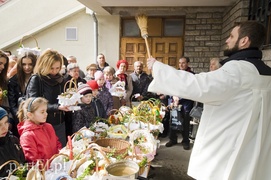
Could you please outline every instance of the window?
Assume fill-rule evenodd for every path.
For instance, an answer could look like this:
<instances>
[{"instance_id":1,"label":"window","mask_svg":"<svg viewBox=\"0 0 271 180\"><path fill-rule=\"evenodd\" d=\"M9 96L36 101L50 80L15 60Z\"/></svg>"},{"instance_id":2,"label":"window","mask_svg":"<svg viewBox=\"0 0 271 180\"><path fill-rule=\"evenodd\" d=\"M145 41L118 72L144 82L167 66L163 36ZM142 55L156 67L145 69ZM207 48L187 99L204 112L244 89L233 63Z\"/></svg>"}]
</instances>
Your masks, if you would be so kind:
<instances>
[{"instance_id":1,"label":"window","mask_svg":"<svg viewBox=\"0 0 271 180\"><path fill-rule=\"evenodd\" d=\"M161 17L148 17L148 24L147 22L148 27L147 32L148 32L148 36L153 37L159 37L163 36L172 37L178 37L183 36L184 32L184 17L165 17L167 18ZM138 26L134 17L132 18L126 18L122 19L122 36L125 37L141 37L140 30Z\"/></svg>"},{"instance_id":2,"label":"window","mask_svg":"<svg viewBox=\"0 0 271 180\"><path fill-rule=\"evenodd\" d=\"M136 19L126 19L128 20L124 20L123 23L123 36L130 37L139 37L140 35L140 31L138 26L135 20Z\"/></svg>"},{"instance_id":3,"label":"window","mask_svg":"<svg viewBox=\"0 0 271 180\"><path fill-rule=\"evenodd\" d=\"M266 35L267 33L265 44L264 46L267 47L271 47L271 0L250 0L249 13L249 20L256 20L264 24L267 30Z\"/></svg>"},{"instance_id":4,"label":"window","mask_svg":"<svg viewBox=\"0 0 271 180\"><path fill-rule=\"evenodd\" d=\"M183 36L183 28L184 26L183 19L165 19L164 24L164 35L167 36Z\"/></svg>"}]
</instances>

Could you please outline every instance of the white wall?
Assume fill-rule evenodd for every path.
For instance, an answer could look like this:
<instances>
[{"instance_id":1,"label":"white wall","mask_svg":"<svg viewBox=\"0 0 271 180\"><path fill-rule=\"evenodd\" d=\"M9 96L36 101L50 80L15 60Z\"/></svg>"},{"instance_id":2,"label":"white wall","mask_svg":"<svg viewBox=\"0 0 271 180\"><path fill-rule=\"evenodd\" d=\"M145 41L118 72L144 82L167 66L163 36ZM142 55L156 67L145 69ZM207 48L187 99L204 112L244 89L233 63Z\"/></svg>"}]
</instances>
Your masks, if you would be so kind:
<instances>
[{"instance_id":1,"label":"white wall","mask_svg":"<svg viewBox=\"0 0 271 180\"><path fill-rule=\"evenodd\" d=\"M110 66L114 67L116 70L116 63L119 59L120 47L120 17L118 16L97 16L97 17L99 24L99 38L98 53L102 53L105 55L106 59Z\"/></svg>"},{"instance_id":2,"label":"white wall","mask_svg":"<svg viewBox=\"0 0 271 180\"><path fill-rule=\"evenodd\" d=\"M79 9L85 8L82 4L77 1L73 0L48 0L44 1L40 0L12 0L2 6L1 5L0 14L2 25L1 24L0 43L0 49L9 45L21 39L21 36L34 33L47 26L48 24L53 23Z\"/></svg>"},{"instance_id":3,"label":"white wall","mask_svg":"<svg viewBox=\"0 0 271 180\"><path fill-rule=\"evenodd\" d=\"M94 22L92 16L86 13L84 9L76 14L42 31L35 35L35 37L39 43L39 47L43 50L50 48L54 49L60 52L65 56L72 55L76 56L81 69L85 72L85 67L90 64L96 62L96 59L94 57L95 50L94 49ZM117 59L119 58L119 26L120 20L119 16L97 16L98 22L98 53L102 52L105 56L108 63L115 68ZM65 41L65 27L77 27L78 33L78 41ZM35 43L34 40L30 38L24 41L25 47L35 47ZM16 49L18 49L18 44L8 48L12 53L17 54Z\"/></svg>"}]
</instances>

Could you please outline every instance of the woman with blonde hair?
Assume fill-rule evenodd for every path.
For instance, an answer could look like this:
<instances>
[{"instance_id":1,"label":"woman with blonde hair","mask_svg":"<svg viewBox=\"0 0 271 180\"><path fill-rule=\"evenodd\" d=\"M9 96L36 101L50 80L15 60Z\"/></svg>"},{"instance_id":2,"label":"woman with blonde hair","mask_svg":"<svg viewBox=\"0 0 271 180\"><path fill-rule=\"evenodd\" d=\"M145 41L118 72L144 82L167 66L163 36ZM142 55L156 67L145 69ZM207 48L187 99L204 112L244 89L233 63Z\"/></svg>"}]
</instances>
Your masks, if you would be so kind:
<instances>
[{"instance_id":1,"label":"woman with blonde hair","mask_svg":"<svg viewBox=\"0 0 271 180\"><path fill-rule=\"evenodd\" d=\"M64 81L62 75L58 72L60 72L62 66L63 58L61 54L54 50L46 49L40 56L37 61L37 63L34 69L34 75L31 77L27 86L26 93L29 97L43 97L48 100L48 106L47 113L48 111L47 122L53 126L59 139L64 147L66 143L65 122L64 117L64 112L69 111L69 107L60 105L59 106L57 97L63 92L64 85Z\"/></svg>"}]
</instances>

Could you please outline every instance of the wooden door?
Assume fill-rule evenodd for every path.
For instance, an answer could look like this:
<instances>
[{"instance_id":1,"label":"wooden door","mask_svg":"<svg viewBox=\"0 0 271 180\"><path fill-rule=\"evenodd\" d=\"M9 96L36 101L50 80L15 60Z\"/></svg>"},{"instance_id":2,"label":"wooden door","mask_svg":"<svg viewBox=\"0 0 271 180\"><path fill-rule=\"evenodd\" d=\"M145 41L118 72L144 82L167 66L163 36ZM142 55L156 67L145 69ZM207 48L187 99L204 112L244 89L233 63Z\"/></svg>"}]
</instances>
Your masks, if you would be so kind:
<instances>
[{"instance_id":1,"label":"wooden door","mask_svg":"<svg viewBox=\"0 0 271 180\"><path fill-rule=\"evenodd\" d=\"M156 58L157 60L174 67L177 68L178 68L178 62L179 58L183 55L183 42L182 38L177 38L163 37L161 38L152 38L152 48L151 53L152 51L152 56Z\"/></svg>"},{"instance_id":2,"label":"wooden door","mask_svg":"<svg viewBox=\"0 0 271 180\"><path fill-rule=\"evenodd\" d=\"M177 68L178 66L178 60L183 54L183 42L182 38L171 38L167 37L157 38L150 38L149 36L148 41L151 55L159 61L164 62L162 63L168 64ZM131 72L133 71L133 65L135 61L141 61L143 62L144 72L148 72L146 64L146 59L147 61L148 56L144 39L142 38L129 38L123 37L125 38L121 38L121 48L120 57L121 59L125 59L128 61L129 65L128 71Z\"/></svg>"},{"instance_id":3,"label":"wooden door","mask_svg":"<svg viewBox=\"0 0 271 180\"><path fill-rule=\"evenodd\" d=\"M143 62L144 70L146 73L147 71L146 63L147 57L147 52L145 42L143 38L128 38L124 37L126 38L121 38L121 50L120 57L121 59L125 59L128 61L129 65L128 71L131 72L134 70L133 65L135 61L139 61Z\"/></svg>"}]
</instances>

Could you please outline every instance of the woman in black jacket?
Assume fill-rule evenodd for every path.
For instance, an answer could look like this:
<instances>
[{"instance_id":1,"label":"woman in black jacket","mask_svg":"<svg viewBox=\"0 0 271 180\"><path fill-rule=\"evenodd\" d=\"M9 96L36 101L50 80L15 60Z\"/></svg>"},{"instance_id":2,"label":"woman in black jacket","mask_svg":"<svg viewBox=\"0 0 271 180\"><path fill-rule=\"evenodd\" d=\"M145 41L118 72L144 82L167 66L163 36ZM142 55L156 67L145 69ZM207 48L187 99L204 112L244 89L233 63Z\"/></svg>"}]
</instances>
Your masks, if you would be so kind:
<instances>
[{"instance_id":1,"label":"woman in black jacket","mask_svg":"<svg viewBox=\"0 0 271 180\"><path fill-rule=\"evenodd\" d=\"M34 75L32 75L27 86L26 93L29 97L43 97L48 100L48 104L47 113L48 113L47 120L48 123L52 124L60 141L62 143L62 147L66 145L66 136L65 129L64 112L70 111L69 110L68 106L59 106L57 97L63 92L64 82L63 77L59 73L61 69L63 60L62 59L62 55L56 51L49 49L44 51L38 59L34 71Z\"/></svg>"},{"instance_id":2,"label":"woman in black jacket","mask_svg":"<svg viewBox=\"0 0 271 180\"><path fill-rule=\"evenodd\" d=\"M9 123L8 122L8 115L6 111L2 108L0 106L0 166L1 166L6 162L10 160L14 160L21 164L25 162L25 159L21 146L20 146L18 138L10 134L8 130ZM0 179L2 179L2 177L7 177L9 172L10 172L16 168L14 163L12 162L8 164L1 169L0 170Z\"/></svg>"},{"instance_id":3,"label":"woman in black jacket","mask_svg":"<svg viewBox=\"0 0 271 180\"><path fill-rule=\"evenodd\" d=\"M27 84L30 78L30 77L33 73L37 58L33 53L28 52L18 60L17 65L17 73L13 77L9 79L8 86L8 97L10 110L13 117L12 127L12 131L14 135L18 137L18 133L17 126L18 122L17 113L19 105L20 102L18 102L19 98L24 97L26 88L26 84Z\"/></svg>"}]
</instances>

